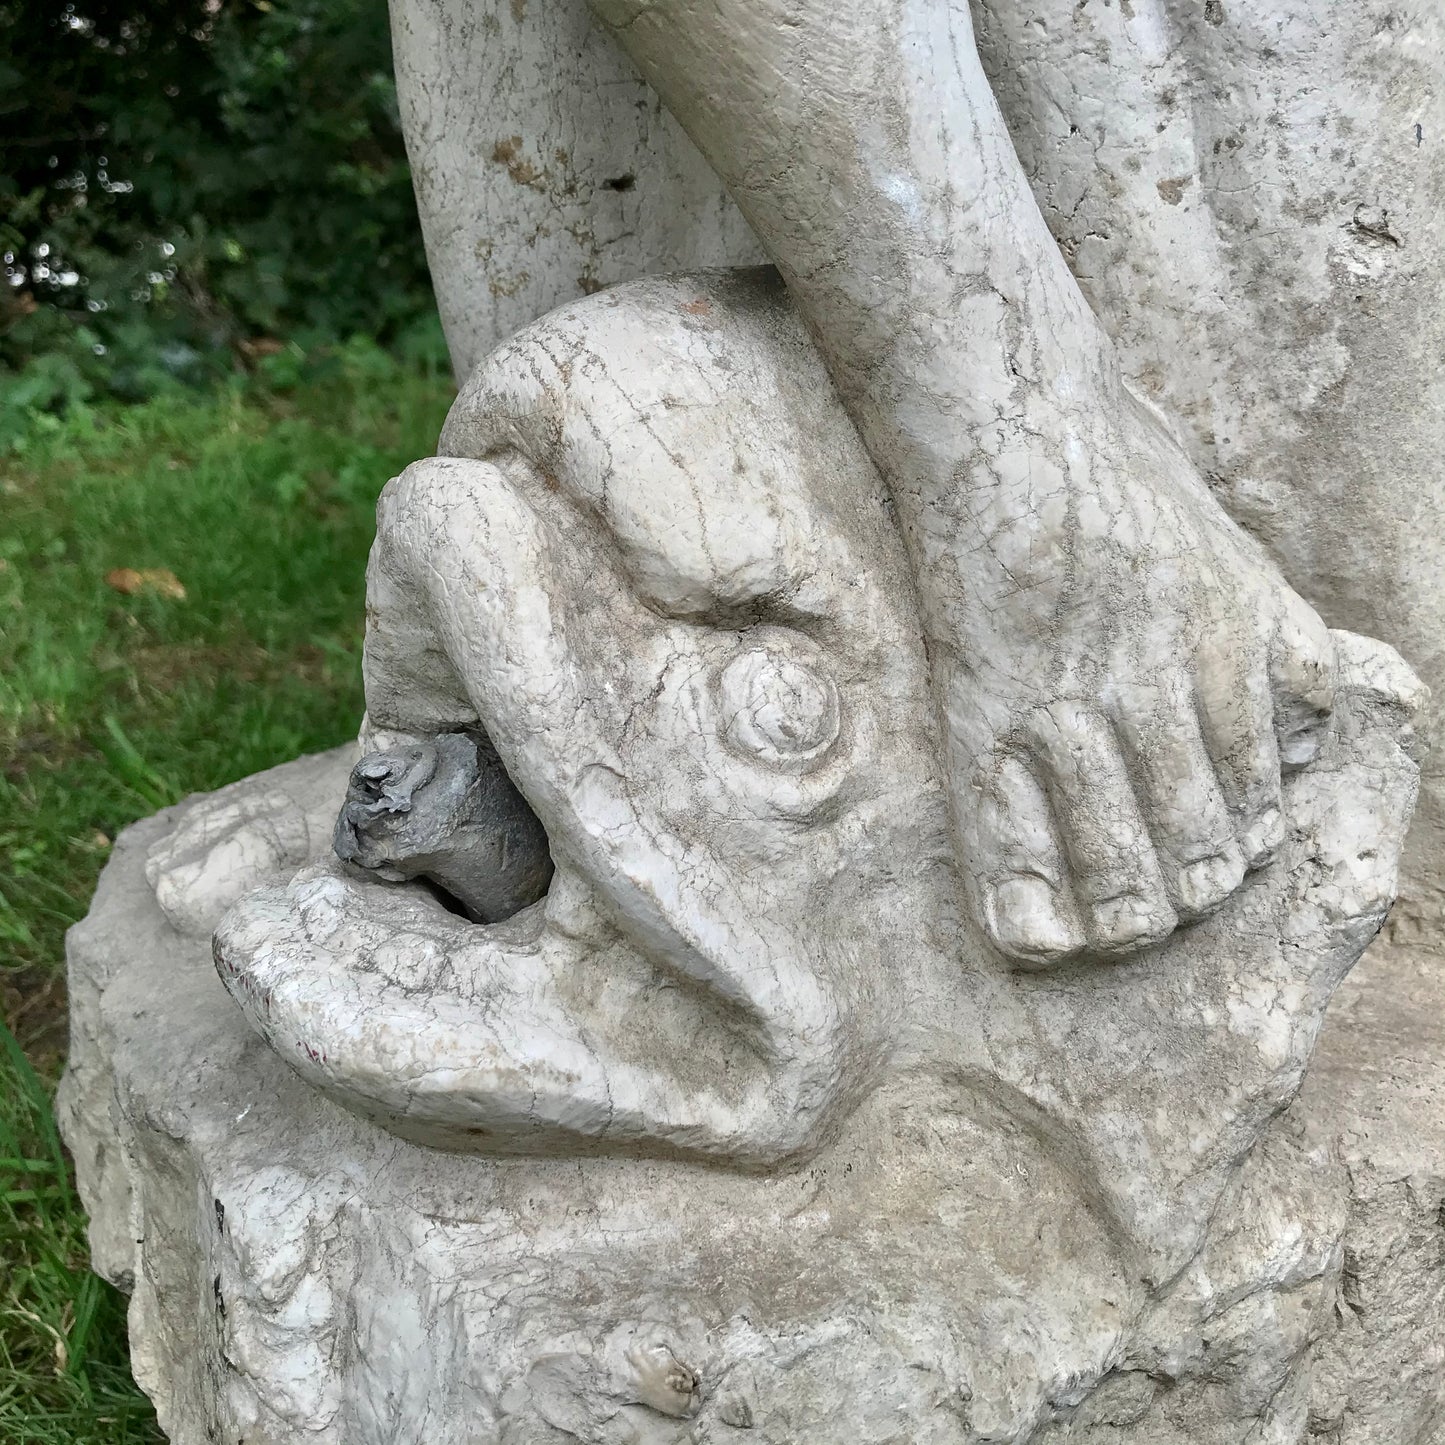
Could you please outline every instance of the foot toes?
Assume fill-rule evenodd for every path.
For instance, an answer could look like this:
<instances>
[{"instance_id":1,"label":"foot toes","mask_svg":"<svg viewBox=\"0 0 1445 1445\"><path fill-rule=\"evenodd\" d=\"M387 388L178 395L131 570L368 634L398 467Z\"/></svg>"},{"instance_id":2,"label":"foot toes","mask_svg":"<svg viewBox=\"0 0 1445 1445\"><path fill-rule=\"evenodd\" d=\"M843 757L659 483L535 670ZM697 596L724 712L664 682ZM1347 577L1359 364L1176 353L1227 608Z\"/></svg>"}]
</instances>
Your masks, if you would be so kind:
<instances>
[{"instance_id":1,"label":"foot toes","mask_svg":"<svg viewBox=\"0 0 1445 1445\"><path fill-rule=\"evenodd\" d=\"M1330 713L1304 707L1292 700L1280 704L1276 712L1276 724L1282 768L1295 772L1311 764L1319 754L1328 728Z\"/></svg>"},{"instance_id":2,"label":"foot toes","mask_svg":"<svg viewBox=\"0 0 1445 1445\"><path fill-rule=\"evenodd\" d=\"M1160 854L1171 898L1181 920L1194 920L1216 909L1242 882L1246 869L1244 855L1236 839L1236 827L1202 731L1191 678L1178 674L1114 697L1116 729L1138 783L1147 824Z\"/></svg>"},{"instance_id":3,"label":"foot toes","mask_svg":"<svg viewBox=\"0 0 1445 1445\"><path fill-rule=\"evenodd\" d=\"M1284 838L1285 830L1283 815L1278 805L1265 808L1241 833L1240 844L1246 867L1252 869L1260 867L1271 860Z\"/></svg>"},{"instance_id":4,"label":"foot toes","mask_svg":"<svg viewBox=\"0 0 1445 1445\"><path fill-rule=\"evenodd\" d=\"M1291 596L1276 637L1269 671L1274 692L1274 723L1283 767L1296 770L1307 765L1318 755L1332 716L1334 700L1334 643L1322 620L1301 599Z\"/></svg>"},{"instance_id":5,"label":"foot toes","mask_svg":"<svg viewBox=\"0 0 1445 1445\"><path fill-rule=\"evenodd\" d=\"M982 803L971 851L982 884L984 925L993 944L1021 966L1038 968L1050 965L1078 951L1086 941L1067 891L1065 863L1053 823L1049 801L1036 777L1019 758L1003 758L981 793Z\"/></svg>"},{"instance_id":6,"label":"foot toes","mask_svg":"<svg viewBox=\"0 0 1445 1445\"><path fill-rule=\"evenodd\" d=\"M1231 843L1218 853L1183 866L1178 872L1176 887L1180 917L1199 918L1213 911L1238 888L1244 879L1246 868L1243 851L1236 845Z\"/></svg>"},{"instance_id":7,"label":"foot toes","mask_svg":"<svg viewBox=\"0 0 1445 1445\"><path fill-rule=\"evenodd\" d=\"M1237 838L1247 868L1257 868L1270 861L1284 837L1285 828L1281 805L1281 758L1276 726L1273 688L1264 656L1242 657L1227 649L1208 649L1198 659L1195 683L1204 740L1226 799L1236 821Z\"/></svg>"},{"instance_id":8,"label":"foot toes","mask_svg":"<svg viewBox=\"0 0 1445 1445\"><path fill-rule=\"evenodd\" d=\"M1088 917L1091 945L1103 952L1130 951L1165 938L1178 922L1151 838L1111 723L1098 712L1075 703L1061 703L1040 711L1034 719L1033 738L1048 779L1048 791L1069 863L1073 893L1078 906Z\"/></svg>"},{"instance_id":9,"label":"foot toes","mask_svg":"<svg viewBox=\"0 0 1445 1445\"><path fill-rule=\"evenodd\" d=\"M1168 936L1176 926L1177 918L1160 892L1151 891L1146 893L1128 893L1109 898L1096 899L1093 904L1093 942L1097 948L1110 952L1126 952L1145 947Z\"/></svg>"},{"instance_id":10,"label":"foot toes","mask_svg":"<svg viewBox=\"0 0 1445 1445\"><path fill-rule=\"evenodd\" d=\"M1077 951L1084 941L1055 887L1038 876L1013 876L991 886L987 910L987 927L996 946L1025 966L1041 967L1057 962Z\"/></svg>"}]
</instances>

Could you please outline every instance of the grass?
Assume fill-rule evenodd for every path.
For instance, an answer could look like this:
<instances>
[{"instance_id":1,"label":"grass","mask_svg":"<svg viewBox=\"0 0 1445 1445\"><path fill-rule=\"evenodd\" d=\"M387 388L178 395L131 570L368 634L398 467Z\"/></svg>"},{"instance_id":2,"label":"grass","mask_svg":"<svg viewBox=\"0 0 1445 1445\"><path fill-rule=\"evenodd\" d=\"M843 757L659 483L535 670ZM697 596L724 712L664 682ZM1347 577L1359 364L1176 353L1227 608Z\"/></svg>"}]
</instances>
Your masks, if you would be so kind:
<instances>
[{"instance_id":1,"label":"grass","mask_svg":"<svg viewBox=\"0 0 1445 1445\"><path fill-rule=\"evenodd\" d=\"M17 454L0 459L0 1442L10 1445L105 1445L162 1438L125 1365L124 1300L87 1270L84 1222L49 1106L64 1046L63 933L83 913L114 836L128 823L176 800L348 737L359 719L363 573L377 491L405 462L431 451L452 387L435 369L401 367L370 347L351 346L280 385L254 380L214 395L165 397L130 408L35 420Z\"/></svg>"},{"instance_id":2,"label":"grass","mask_svg":"<svg viewBox=\"0 0 1445 1445\"><path fill-rule=\"evenodd\" d=\"M148 1442L161 1440L150 1406L131 1381L126 1362L124 1301L85 1266L85 1219L71 1186L66 1159L51 1114L49 1088L9 1032L0 1031L0 1256L6 1265L0 1286L0 1440L17 1445L47 1445L51 1442Z\"/></svg>"}]
</instances>

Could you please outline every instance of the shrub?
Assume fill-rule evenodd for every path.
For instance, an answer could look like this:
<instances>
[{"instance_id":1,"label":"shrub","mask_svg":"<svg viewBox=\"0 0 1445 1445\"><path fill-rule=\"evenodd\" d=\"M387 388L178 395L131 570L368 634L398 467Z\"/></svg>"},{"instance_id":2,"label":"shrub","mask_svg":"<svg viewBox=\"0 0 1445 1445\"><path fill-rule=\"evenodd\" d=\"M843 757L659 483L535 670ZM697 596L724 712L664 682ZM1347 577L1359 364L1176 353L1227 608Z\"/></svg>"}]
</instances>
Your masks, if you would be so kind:
<instances>
[{"instance_id":1,"label":"shrub","mask_svg":"<svg viewBox=\"0 0 1445 1445\"><path fill-rule=\"evenodd\" d=\"M386 344L431 314L433 306L396 107L384 0L0 0L0 224L6 281L0 292L0 407L57 408L99 393L135 398L252 363L291 340L306 348L360 334Z\"/></svg>"}]
</instances>

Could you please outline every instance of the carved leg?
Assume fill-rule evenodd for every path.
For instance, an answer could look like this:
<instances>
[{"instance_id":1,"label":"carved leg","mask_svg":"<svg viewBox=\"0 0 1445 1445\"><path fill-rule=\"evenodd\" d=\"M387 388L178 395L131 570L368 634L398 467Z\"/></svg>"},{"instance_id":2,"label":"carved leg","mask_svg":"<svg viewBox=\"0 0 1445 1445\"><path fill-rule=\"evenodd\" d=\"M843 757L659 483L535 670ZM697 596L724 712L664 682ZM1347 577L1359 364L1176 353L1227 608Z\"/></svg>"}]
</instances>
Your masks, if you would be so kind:
<instances>
[{"instance_id":1,"label":"carved leg","mask_svg":"<svg viewBox=\"0 0 1445 1445\"><path fill-rule=\"evenodd\" d=\"M873 457L889 482L915 563L945 736L959 852L979 916L998 947L1025 966L1140 949L1217 907L1280 842L1280 771L1312 759L1332 706L1332 651L1324 625L1218 508L1183 452L1123 388L1114 354L1044 225L977 57L967 6L925 0L716 0L592 0L712 162L782 270Z\"/></svg>"}]
</instances>

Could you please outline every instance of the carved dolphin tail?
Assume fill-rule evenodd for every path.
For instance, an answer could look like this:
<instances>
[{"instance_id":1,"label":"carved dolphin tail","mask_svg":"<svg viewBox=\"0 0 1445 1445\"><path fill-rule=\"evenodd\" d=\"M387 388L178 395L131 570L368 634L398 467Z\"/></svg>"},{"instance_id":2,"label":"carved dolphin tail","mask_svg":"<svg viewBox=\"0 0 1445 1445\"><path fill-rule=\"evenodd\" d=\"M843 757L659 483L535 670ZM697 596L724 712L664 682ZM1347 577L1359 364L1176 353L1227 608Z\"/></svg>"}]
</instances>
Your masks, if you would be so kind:
<instances>
[{"instance_id":1,"label":"carved dolphin tail","mask_svg":"<svg viewBox=\"0 0 1445 1445\"><path fill-rule=\"evenodd\" d=\"M433 812L471 828L470 783L449 777L436 736L483 732L544 831L557 874L540 904L484 927L439 912L420 891L367 886L331 869L227 922L220 946L223 974L248 1011L309 1078L410 1135L460 1147L620 1146L705 1153L755 1165L813 1150L887 1067L919 955L923 957L951 877L927 682L909 571L879 480L774 276L721 274L635 283L552 314L503 347L463 389L441 441L445 455L410 467L383 495L369 578L365 671L370 729L390 747L394 768L359 780L346 851L396 874L403 843L455 897L476 902L493 890L456 877L491 845L439 849L431 839L390 837L411 815L370 837L383 794L443 788ZM353 959L388 933L385 956L437 955L425 991ZM420 1079L387 1063L398 1017L433 1064ZM370 1001L357 1025L341 1017L357 998ZM365 943L325 925L345 916ZM351 980L327 1004L322 979Z\"/></svg>"}]
</instances>

